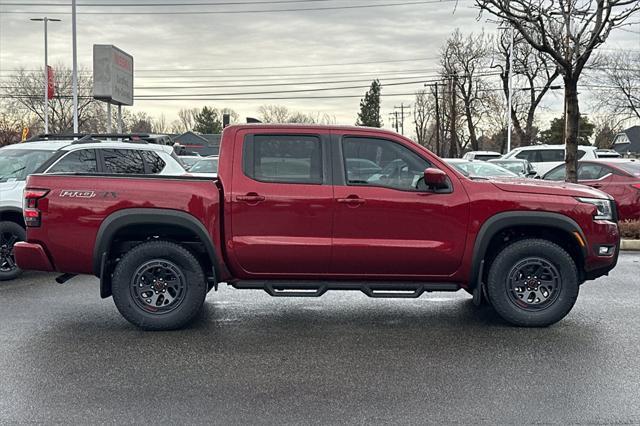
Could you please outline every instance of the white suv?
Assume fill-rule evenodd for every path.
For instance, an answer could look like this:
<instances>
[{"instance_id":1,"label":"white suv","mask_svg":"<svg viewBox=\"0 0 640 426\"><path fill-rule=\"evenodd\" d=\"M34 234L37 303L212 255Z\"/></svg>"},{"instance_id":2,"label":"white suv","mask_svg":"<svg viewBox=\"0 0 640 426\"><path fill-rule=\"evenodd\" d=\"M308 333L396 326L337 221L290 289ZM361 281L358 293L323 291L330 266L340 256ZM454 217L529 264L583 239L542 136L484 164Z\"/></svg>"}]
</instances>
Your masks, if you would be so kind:
<instances>
[{"instance_id":1,"label":"white suv","mask_svg":"<svg viewBox=\"0 0 640 426\"><path fill-rule=\"evenodd\" d=\"M185 170L176 159L171 146L152 144L141 141L100 141L89 135L75 141L69 137L59 140L48 139L31 141L7 146L0 148L0 281L13 279L21 273L13 258L13 244L25 239L25 231L22 213L23 191L27 175L35 173L59 173L138 174L185 175Z\"/></svg>"},{"instance_id":2,"label":"white suv","mask_svg":"<svg viewBox=\"0 0 640 426\"><path fill-rule=\"evenodd\" d=\"M529 146L516 148L503 156L502 159L521 159L529 161L540 177L553 168L563 163L565 158L565 145L533 145ZM599 149L593 146L581 146L578 147L578 153L577 157L584 160L591 159L620 157L620 154L615 151L606 149Z\"/></svg>"}]
</instances>

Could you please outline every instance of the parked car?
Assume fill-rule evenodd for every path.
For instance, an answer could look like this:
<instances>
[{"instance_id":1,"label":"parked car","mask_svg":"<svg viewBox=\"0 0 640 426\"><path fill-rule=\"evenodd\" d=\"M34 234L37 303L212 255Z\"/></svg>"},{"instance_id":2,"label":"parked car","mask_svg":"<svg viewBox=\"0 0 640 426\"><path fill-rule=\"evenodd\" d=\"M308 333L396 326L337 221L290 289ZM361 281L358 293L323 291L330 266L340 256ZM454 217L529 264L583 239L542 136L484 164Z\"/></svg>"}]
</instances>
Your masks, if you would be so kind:
<instances>
[{"instance_id":1,"label":"parked car","mask_svg":"<svg viewBox=\"0 0 640 426\"><path fill-rule=\"evenodd\" d=\"M521 176L516 173L512 172L507 169L495 164L486 161L478 160L450 159L445 159L446 162L454 167L463 174L468 177L477 178L517 178Z\"/></svg>"},{"instance_id":2,"label":"parked car","mask_svg":"<svg viewBox=\"0 0 640 426\"><path fill-rule=\"evenodd\" d=\"M513 149L502 157L504 159L521 159L529 161L540 176L544 175L548 171L564 162L565 154L565 145L533 145ZM578 146L578 160L582 159L587 160L602 158L617 158L621 155L614 150L606 149L602 149L592 146Z\"/></svg>"},{"instance_id":3,"label":"parked car","mask_svg":"<svg viewBox=\"0 0 640 426\"><path fill-rule=\"evenodd\" d=\"M196 162L200 161L204 157L197 155L178 155L178 160L185 169L186 170L193 166Z\"/></svg>"},{"instance_id":4,"label":"parked car","mask_svg":"<svg viewBox=\"0 0 640 426\"><path fill-rule=\"evenodd\" d=\"M15 243L16 258L21 268L63 272L57 281L64 282L74 274L94 274L100 278L100 296L112 298L124 318L145 330L179 329L195 318L202 308L207 292L224 282L238 289L261 289L274 296L320 296L328 290L360 290L372 297L417 297L426 291L469 291L475 303L489 302L506 321L519 326L547 326L563 318L576 302L580 284L608 273L615 266L620 246L615 204L609 195L586 186L527 179L492 180L470 179L423 147L394 132L374 128L302 125L232 125L223 130L218 178L130 176L115 180L93 175L33 174L27 178L24 215L28 228L26 242ZM369 160L385 171L363 181L362 170L349 159Z\"/></svg>"},{"instance_id":5,"label":"parked car","mask_svg":"<svg viewBox=\"0 0 640 426\"><path fill-rule=\"evenodd\" d=\"M538 175L537 173L529 161L525 160L517 159L492 159L487 161L490 163L495 164L506 169L523 177L528 177L532 178Z\"/></svg>"},{"instance_id":6,"label":"parked car","mask_svg":"<svg viewBox=\"0 0 640 426\"><path fill-rule=\"evenodd\" d=\"M469 160L476 160L485 161L502 157L502 154L497 152L491 151L470 151L463 155L462 159Z\"/></svg>"},{"instance_id":7,"label":"parked car","mask_svg":"<svg viewBox=\"0 0 640 426\"><path fill-rule=\"evenodd\" d=\"M620 220L640 220L640 161L632 159L603 159L599 160L578 161L578 183L587 185L607 193L613 197L618 207ZM543 180L565 181L565 165L563 164L553 169L543 176Z\"/></svg>"},{"instance_id":8,"label":"parked car","mask_svg":"<svg viewBox=\"0 0 640 426\"><path fill-rule=\"evenodd\" d=\"M22 213L23 201L23 191L27 176L32 173L64 173L181 175L186 173L173 156L171 147L147 143L139 140L125 142L96 140L92 138L82 138L76 141L66 136L51 136L38 141L36 137L29 142L11 145L0 148L0 280L8 280L16 277L22 272L15 264L13 249L15 242L25 240L25 226Z\"/></svg>"},{"instance_id":9,"label":"parked car","mask_svg":"<svg viewBox=\"0 0 640 426\"><path fill-rule=\"evenodd\" d=\"M209 176L213 177L217 176L218 166L218 156L209 156L201 159L194 163L188 170L189 174L194 175L205 176Z\"/></svg>"}]
</instances>

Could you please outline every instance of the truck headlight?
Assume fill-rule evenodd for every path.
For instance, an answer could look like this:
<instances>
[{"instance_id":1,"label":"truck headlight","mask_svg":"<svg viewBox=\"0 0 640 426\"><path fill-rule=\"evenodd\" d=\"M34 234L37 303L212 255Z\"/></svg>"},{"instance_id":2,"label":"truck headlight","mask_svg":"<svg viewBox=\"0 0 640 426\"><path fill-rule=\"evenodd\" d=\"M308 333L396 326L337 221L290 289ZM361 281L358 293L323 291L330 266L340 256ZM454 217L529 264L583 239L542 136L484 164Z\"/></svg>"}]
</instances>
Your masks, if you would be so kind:
<instances>
[{"instance_id":1,"label":"truck headlight","mask_svg":"<svg viewBox=\"0 0 640 426\"><path fill-rule=\"evenodd\" d=\"M613 210L612 205L610 200L605 199L587 198L581 198L577 198L579 202L590 204L595 206L597 210L594 216L594 220L613 220Z\"/></svg>"}]
</instances>

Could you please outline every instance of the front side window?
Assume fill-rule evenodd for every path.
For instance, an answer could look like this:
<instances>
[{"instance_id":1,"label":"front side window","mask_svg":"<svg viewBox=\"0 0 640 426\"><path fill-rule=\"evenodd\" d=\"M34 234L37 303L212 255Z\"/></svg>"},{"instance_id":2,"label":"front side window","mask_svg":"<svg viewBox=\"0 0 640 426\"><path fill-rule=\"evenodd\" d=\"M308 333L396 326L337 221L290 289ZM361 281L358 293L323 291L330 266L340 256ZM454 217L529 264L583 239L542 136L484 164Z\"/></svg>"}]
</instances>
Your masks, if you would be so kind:
<instances>
[{"instance_id":1,"label":"front side window","mask_svg":"<svg viewBox=\"0 0 640 426\"><path fill-rule=\"evenodd\" d=\"M342 143L346 180L348 185L379 186L402 190L417 191L419 183L423 177L425 169L431 166L429 162L401 145L385 139L375 139L352 137L345 137Z\"/></svg>"},{"instance_id":2,"label":"front side window","mask_svg":"<svg viewBox=\"0 0 640 426\"><path fill-rule=\"evenodd\" d=\"M549 172L544 176L544 180L560 181L564 181L566 177L566 169L564 163L556 168Z\"/></svg>"},{"instance_id":3,"label":"front side window","mask_svg":"<svg viewBox=\"0 0 640 426\"><path fill-rule=\"evenodd\" d=\"M124 149L101 149L105 168L105 173L116 174L145 174L143 159L139 151Z\"/></svg>"},{"instance_id":4,"label":"front side window","mask_svg":"<svg viewBox=\"0 0 640 426\"><path fill-rule=\"evenodd\" d=\"M70 152L64 156L46 172L48 173L97 173L97 167L96 154L94 149L83 149Z\"/></svg>"},{"instance_id":5,"label":"front side window","mask_svg":"<svg viewBox=\"0 0 640 426\"><path fill-rule=\"evenodd\" d=\"M305 135L257 135L245 140L243 168L245 174L249 177L262 182L284 183L322 184L323 180L323 166L321 141L318 137Z\"/></svg>"}]
</instances>

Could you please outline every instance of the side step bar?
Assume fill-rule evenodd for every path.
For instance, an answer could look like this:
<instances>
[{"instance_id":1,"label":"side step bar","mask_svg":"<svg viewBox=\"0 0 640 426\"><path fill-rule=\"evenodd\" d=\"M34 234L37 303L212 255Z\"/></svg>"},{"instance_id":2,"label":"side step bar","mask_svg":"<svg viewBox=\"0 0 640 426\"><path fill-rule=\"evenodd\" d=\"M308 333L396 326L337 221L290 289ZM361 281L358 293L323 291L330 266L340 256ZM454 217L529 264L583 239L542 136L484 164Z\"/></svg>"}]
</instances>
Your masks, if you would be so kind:
<instances>
[{"instance_id":1,"label":"side step bar","mask_svg":"<svg viewBox=\"0 0 640 426\"><path fill-rule=\"evenodd\" d=\"M244 280L229 284L237 289L262 289L272 296L277 297L320 297L329 290L360 290L369 297L376 298L418 298L425 292L442 291L458 291L461 287L455 283L440 283L400 282L384 282L380 281L370 282L335 281L274 281Z\"/></svg>"}]
</instances>

